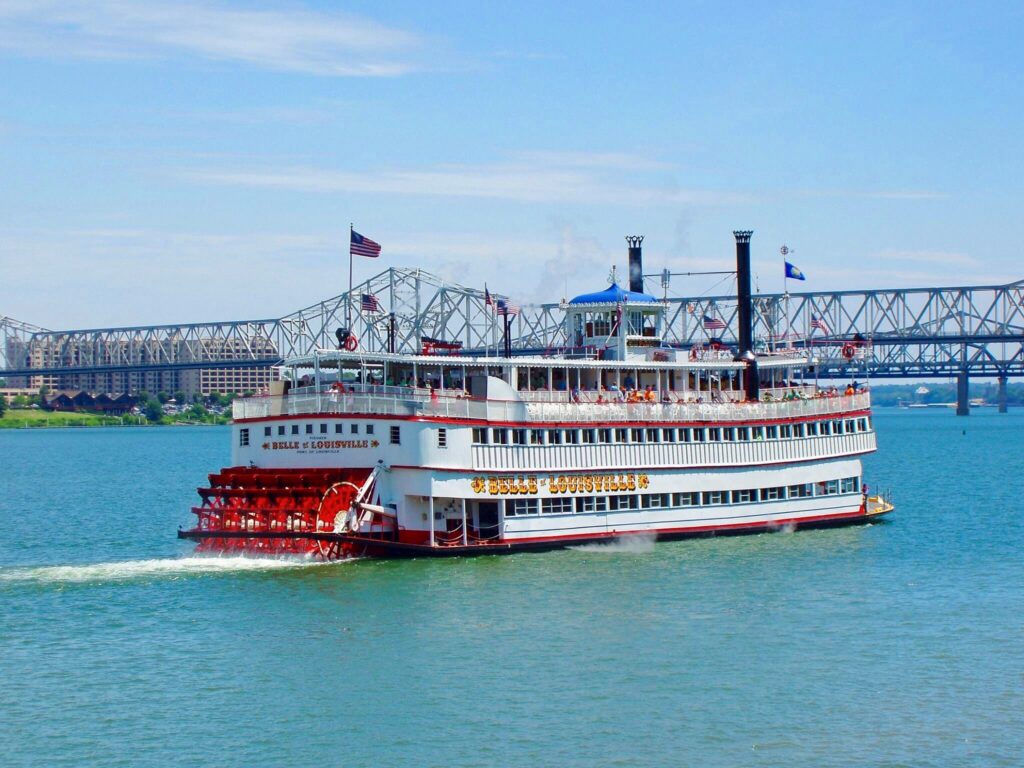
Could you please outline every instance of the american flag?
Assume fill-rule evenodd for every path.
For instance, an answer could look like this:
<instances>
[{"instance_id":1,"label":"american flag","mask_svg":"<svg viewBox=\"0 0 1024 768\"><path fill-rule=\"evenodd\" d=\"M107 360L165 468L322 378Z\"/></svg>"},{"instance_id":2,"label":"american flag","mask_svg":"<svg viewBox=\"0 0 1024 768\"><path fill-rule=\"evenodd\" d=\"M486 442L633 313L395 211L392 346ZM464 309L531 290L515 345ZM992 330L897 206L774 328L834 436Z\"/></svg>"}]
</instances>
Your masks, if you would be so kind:
<instances>
[{"instance_id":1,"label":"american flag","mask_svg":"<svg viewBox=\"0 0 1024 768\"><path fill-rule=\"evenodd\" d=\"M372 294L361 294L361 310L368 312L380 312L381 308L378 300L376 296Z\"/></svg>"},{"instance_id":2,"label":"american flag","mask_svg":"<svg viewBox=\"0 0 1024 768\"><path fill-rule=\"evenodd\" d=\"M499 298L496 304L497 310L497 314L501 316L513 316L520 313L520 307L504 299Z\"/></svg>"},{"instance_id":3,"label":"american flag","mask_svg":"<svg viewBox=\"0 0 1024 768\"><path fill-rule=\"evenodd\" d=\"M811 328L820 330L826 334L830 334L831 330L824 320L816 315L812 315L811 323L810 324Z\"/></svg>"},{"instance_id":4,"label":"american flag","mask_svg":"<svg viewBox=\"0 0 1024 768\"><path fill-rule=\"evenodd\" d=\"M350 255L376 258L380 256L381 250L381 246L372 240L352 230L350 238Z\"/></svg>"},{"instance_id":5,"label":"american flag","mask_svg":"<svg viewBox=\"0 0 1024 768\"><path fill-rule=\"evenodd\" d=\"M485 306L489 307L493 309L494 305L493 299L485 283Z\"/></svg>"},{"instance_id":6,"label":"american flag","mask_svg":"<svg viewBox=\"0 0 1024 768\"><path fill-rule=\"evenodd\" d=\"M705 314L703 317L703 326L705 330L724 330L727 326L725 322L719 318L718 318Z\"/></svg>"}]
</instances>

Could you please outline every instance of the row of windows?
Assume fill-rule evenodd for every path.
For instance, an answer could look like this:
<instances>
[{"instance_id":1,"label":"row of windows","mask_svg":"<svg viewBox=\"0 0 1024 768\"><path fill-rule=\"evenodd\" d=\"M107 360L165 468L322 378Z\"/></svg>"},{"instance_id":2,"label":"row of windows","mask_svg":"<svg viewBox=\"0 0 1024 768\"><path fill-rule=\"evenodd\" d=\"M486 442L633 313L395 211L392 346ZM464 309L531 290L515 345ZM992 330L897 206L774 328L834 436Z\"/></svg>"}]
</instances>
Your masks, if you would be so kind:
<instances>
[{"instance_id":1,"label":"row of windows","mask_svg":"<svg viewBox=\"0 0 1024 768\"><path fill-rule=\"evenodd\" d=\"M349 433L355 435L360 433L360 425L353 422L349 426ZM334 423L334 434L344 434L344 424L340 422ZM329 424L325 423L319 423L318 428L318 434L327 434L329 430ZM288 434L288 428L285 424L277 426L277 435L282 436ZM292 424L290 427L290 434L295 435L300 435L300 424ZM304 434L314 434L314 424L308 423L304 425ZM374 435L374 424L366 424L364 433L367 435ZM273 432L273 428L268 426L264 428L264 436L272 436Z\"/></svg>"},{"instance_id":2,"label":"row of windows","mask_svg":"<svg viewBox=\"0 0 1024 768\"><path fill-rule=\"evenodd\" d=\"M329 423L319 423L318 429L314 430L315 425L311 423L306 423L303 430L299 430L302 425L297 424L285 425L277 425L276 434L281 437L287 434L296 435L303 433L307 435L318 434L328 434ZM390 426L390 444L400 444L400 426ZM245 446L249 444L249 429L240 429L240 445ZM349 434L360 435L360 425L352 421L349 426ZM375 435L375 425L371 423L364 426L364 435ZM334 427L334 434L341 434L345 432L343 422L335 422ZM264 436L269 437L274 434L274 428L270 426L264 426Z\"/></svg>"},{"instance_id":3,"label":"row of windows","mask_svg":"<svg viewBox=\"0 0 1024 768\"><path fill-rule=\"evenodd\" d=\"M685 492L652 494L637 494L602 496L560 497L544 499L511 499L506 504L505 517L545 514L565 514L647 509L676 508L733 504L745 504L814 497L856 493L861 483L857 476L842 479L778 487L724 491Z\"/></svg>"},{"instance_id":4,"label":"row of windows","mask_svg":"<svg viewBox=\"0 0 1024 768\"><path fill-rule=\"evenodd\" d=\"M655 427L571 429L473 428L473 443L480 445L545 445L666 443L675 444L714 442L747 442L862 433L870 430L870 421L866 417L791 424L724 427L697 427L675 428Z\"/></svg>"}]
</instances>

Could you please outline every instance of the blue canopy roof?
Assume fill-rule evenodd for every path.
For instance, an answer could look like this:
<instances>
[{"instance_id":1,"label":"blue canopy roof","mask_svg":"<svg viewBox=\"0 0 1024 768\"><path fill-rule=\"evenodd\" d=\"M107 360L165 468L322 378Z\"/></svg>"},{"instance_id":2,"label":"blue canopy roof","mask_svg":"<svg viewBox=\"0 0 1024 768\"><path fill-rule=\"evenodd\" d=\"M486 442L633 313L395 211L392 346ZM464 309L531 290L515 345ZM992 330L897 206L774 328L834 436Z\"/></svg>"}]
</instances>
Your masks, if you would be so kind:
<instances>
[{"instance_id":1,"label":"blue canopy roof","mask_svg":"<svg viewBox=\"0 0 1024 768\"><path fill-rule=\"evenodd\" d=\"M580 295L569 301L569 305L584 304L629 302L634 303L638 302L655 303L659 300L653 296L643 293L624 290L613 282L607 289L598 292Z\"/></svg>"}]
</instances>

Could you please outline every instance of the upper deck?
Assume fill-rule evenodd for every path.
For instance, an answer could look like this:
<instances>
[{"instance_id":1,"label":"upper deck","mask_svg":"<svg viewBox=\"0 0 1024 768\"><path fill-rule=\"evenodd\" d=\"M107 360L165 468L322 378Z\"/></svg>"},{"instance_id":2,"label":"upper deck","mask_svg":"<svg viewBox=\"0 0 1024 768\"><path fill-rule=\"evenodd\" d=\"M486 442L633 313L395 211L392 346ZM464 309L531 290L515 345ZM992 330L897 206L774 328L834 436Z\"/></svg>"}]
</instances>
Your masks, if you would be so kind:
<instances>
[{"instance_id":1,"label":"upper deck","mask_svg":"<svg viewBox=\"0 0 1024 768\"><path fill-rule=\"evenodd\" d=\"M825 393L812 384L793 380L797 370L814 363L807 358L779 355L761 358L758 362L763 383L759 402L746 402L741 379L744 363L734 361L728 353L708 351L701 356L684 355L680 360L649 359L611 360L559 358L506 358L445 356L361 355L330 350L289 362L289 383L271 394L235 400L233 414L237 421L312 414L340 414L461 421L490 421L515 423L686 422L736 422L802 418L869 410L871 401L867 392Z\"/></svg>"},{"instance_id":2,"label":"upper deck","mask_svg":"<svg viewBox=\"0 0 1024 768\"><path fill-rule=\"evenodd\" d=\"M522 423L593 423L644 422L661 423L773 421L867 411L870 407L870 393L829 396L822 393L810 393L807 387L770 390L764 394L770 399L756 403L727 400L720 402L679 401L622 403L618 402L597 402L598 392L579 392L579 402L572 401L570 392L530 393L530 400L514 401L477 399L465 396L431 394L429 390L356 384L355 391L343 392L306 387L283 396L261 396L238 399L233 404L233 414L236 421L316 414L351 414L464 421Z\"/></svg>"}]
</instances>

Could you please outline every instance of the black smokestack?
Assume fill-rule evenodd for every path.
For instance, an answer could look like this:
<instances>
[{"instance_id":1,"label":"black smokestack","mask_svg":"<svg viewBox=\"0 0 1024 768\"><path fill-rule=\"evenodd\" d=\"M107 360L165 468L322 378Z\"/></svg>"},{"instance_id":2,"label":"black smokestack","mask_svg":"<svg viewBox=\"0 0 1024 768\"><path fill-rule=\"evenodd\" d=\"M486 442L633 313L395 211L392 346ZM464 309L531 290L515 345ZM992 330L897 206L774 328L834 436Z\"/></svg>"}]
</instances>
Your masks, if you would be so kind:
<instances>
[{"instance_id":1,"label":"black smokestack","mask_svg":"<svg viewBox=\"0 0 1024 768\"><path fill-rule=\"evenodd\" d=\"M643 292L642 252L641 248L644 236L627 236L626 239L629 246L628 253L629 275L629 290L635 292Z\"/></svg>"},{"instance_id":2,"label":"black smokestack","mask_svg":"<svg viewBox=\"0 0 1024 768\"><path fill-rule=\"evenodd\" d=\"M744 374L744 388L748 400L759 400L759 379L756 358L753 353L751 277L750 258L750 241L753 231L733 231L736 243L738 327L738 350L737 359L747 363L747 368Z\"/></svg>"}]
</instances>

